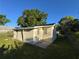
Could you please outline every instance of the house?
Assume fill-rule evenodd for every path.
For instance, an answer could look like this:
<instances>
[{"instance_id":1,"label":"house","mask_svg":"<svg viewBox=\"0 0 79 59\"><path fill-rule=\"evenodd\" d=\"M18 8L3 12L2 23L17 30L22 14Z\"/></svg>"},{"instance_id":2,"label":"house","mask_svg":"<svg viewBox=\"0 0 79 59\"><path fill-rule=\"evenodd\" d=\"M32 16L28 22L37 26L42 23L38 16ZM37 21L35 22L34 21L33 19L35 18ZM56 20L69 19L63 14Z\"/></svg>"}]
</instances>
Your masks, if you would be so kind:
<instances>
[{"instance_id":1,"label":"house","mask_svg":"<svg viewBox=\"0 0 79 59\"><path fill-rule=\"evenodd\" d=\"M56 38L56 31L55 24L45 24L47 25L43 25L31 27L14 27L16 28L4 26L0 26L0 33L5 32L9 32L10 30L13 34L13 39L16 39L26 43L35 44L35 45L40 47L45 48L50 44L53 42L54 42L54 41Z\"/></svg>"},{"instance_id":2,"label":"house","mask_svg":"<svg viewBox=\"0 0 79 59\"><path fill-rule=\"evenodd\" d=\"M32 43L33 43L33 44L38 42L45 41L50 42L50 43L54 41L56 38L56 33L55 24L45 24L47 25L43 25L31 27L23 27L25 28L21 27L23 28L19 27L15 28L14 31L14 39L19 39L21 41L29 43L27 42Z\"/></svg>"}]
</instances>

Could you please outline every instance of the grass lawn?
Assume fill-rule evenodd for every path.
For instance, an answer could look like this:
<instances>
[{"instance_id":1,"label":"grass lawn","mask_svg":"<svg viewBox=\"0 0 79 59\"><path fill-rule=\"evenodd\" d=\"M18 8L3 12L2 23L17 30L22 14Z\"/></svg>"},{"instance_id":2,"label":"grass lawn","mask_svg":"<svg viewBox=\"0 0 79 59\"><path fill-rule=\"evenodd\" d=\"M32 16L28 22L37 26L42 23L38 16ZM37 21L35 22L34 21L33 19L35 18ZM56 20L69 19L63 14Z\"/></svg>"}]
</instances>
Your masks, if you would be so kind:
<instances>
[{"instance_id":1,"label":"grass lawn","mask_svg":"<svg viewBox=\"0 0 79 59\"><path fill-rule=\"evenodd\" d=\"M48 48L44 49L39 47L24 43L21 42L16 40L9 40L11 39L7 40L3 39L5 40L0 40L0 47L5 44L4 48L8 48L8 44L10 46L9 49L10 50L6 50L7 52L8 53L4 53L0 58L1 59L78 59L78 55L79 56L77 52L72 46L71 44L64 40L57 40L52 44L49 45Z\"/></svg>"},{"instance_id":2,"label":"grass lawn","mask_svg":"<svg viewBox=\"0 0 79 59\"><path fill-rule=\"evenodd\" d=\"M4 44L4 48L9 48L9 49L13 48L16 49L16 45L19 47L20 46L22 42L18 41L19 40L7 39L0 39L0 46L1 48Z\"/></svg>"}]
</instances>

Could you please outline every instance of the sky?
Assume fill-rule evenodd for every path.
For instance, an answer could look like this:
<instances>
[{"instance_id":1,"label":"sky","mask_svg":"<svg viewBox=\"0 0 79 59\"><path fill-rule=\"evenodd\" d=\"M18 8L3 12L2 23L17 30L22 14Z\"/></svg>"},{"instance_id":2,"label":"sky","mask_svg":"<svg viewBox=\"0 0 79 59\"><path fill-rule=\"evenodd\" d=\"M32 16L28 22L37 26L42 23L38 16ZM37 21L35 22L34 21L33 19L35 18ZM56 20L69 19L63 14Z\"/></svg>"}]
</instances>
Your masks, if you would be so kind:
<instances>
[{"instance_id":1,"label":"sky","mask_svg":"<svg viewBox=\"0 0 79 59\"><path fill-rule=\"evenodd\" d=\"M75 18L79 18L79 0L0 0L0 14L6 15L7 18L11 20L11 22L6 24L6 26L10 26L15 27L17 26L17 21L18 17L22 15L22 13L24 10L36 8L47 13L48 13L47 23L58 23L58 22L62 17L67 16L74 16Z\"/></svg>"}]
</instances>

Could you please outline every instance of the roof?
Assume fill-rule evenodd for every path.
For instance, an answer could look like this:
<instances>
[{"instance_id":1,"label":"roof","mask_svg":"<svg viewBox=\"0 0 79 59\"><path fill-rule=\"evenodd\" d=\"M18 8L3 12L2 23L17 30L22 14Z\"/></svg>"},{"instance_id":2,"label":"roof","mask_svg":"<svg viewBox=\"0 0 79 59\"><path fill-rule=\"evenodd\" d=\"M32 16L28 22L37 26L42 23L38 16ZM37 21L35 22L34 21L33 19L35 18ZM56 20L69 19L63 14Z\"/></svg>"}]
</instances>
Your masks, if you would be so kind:
<instances>
[{"instance_id":1,"label":"roof","mask_svg":"<svg viewBox=\"0 0 79 59\"><path fill-rule=\"evenodd\" d=\"M0 30L17 30L30 29L38 28L45 27L51 27L49 26L54 25L54 23L51 24L39 25L31 27L17 27L13 28L15 27L4 26L0 26Z\"/></svg>"},{"instance_id":2,"label":"roof","mask_svg":"<svg viewBox=\"0 0 79 59\"><path fill-rule=\"evenodd\" d=\"M49 24L41 25L30 27L15 27L14 30L19 30L28 29L32 29L44 27L47 28L51 26L52 25L54 25L54 22L53 24Z\"/></svg>"}]
</instances>

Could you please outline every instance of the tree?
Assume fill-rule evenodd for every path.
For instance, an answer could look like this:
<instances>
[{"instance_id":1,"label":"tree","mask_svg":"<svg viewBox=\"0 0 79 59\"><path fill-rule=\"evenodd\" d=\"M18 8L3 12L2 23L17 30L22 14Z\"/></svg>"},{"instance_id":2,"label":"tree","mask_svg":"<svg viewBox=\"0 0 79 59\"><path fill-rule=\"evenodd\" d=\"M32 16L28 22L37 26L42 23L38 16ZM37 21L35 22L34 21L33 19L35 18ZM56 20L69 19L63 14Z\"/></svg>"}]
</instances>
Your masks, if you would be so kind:
<instances>
[{"instance_id":1,"label":"tree","mask_svg":"<svg viewBox=\"0 0 79 59\"><path fill-rule=\"evenodd\" d=\"M61 34L63 34L69 32L75 32L79 31L79 19L75 19L75 18L71 16L67 16L65 17L64 17L59 21L59 25L58 29L59 29Z\"/></svg>"},{"instance_id":2,"label":"tree","mask_svg":"<svg viewBox=\"0 0 79 59\"><path fill-rule=\"evenodd\" d=\"M68 43L70 43L74 50L78 52L74 53L77 54L76 58L78 58L79 52L79 19L75 19L75 18L71 16L68 16L61 18L57 26L58 35L58 39L62 39L68 41Z\"/></svg>"},{"instance_id":3,"label":"tree","mask_svg":"<svg viewBox=\"0 0 79 59\"><path fill-rule=\"evenodd\" d=\"M3 15L0 15L0 25L4 25L9 22L11 21L5 17L7 16Z\"/></svg>"},{"instance_id":4,"label":"tree","mask_svg":"<svg viewBox=\"0 0 79 59\"><path fill-rule=\"evenodd\" d=\"M74 43L75 42L75 44L77 43L77 39L79 39L79 38L77 38L77 37L79 34L76 34L76 33L79 33L79 19L75 19L74 17L71 16L66 16L66 17L61 18L61 20L59 21L59 24L57 25L57 29L59 31L59 34L62 36L62 38L67 39L71 42ZM76 42L75 41L76 41Z\"/></svg>"},{"instance_id":5,"label":"tree","mask_svg":"<svg viewBox=\"0 0 79 59\"><path fill-rule=\"evenodd\" d=\"M79 50L79 19L75 19L75 18L70 16L66 16L66 17L61 18L61 20L60 20L58 25L57 26L57 30L59 33L58 34L58 38L66 40L70 42L73 46L75 48Z\"/></svg>"},{"instance_id":6,"label":"tree","mask_svg":"<svg viewBox=\"0 0 79 59\"><path fill-rule=\"evenodd\" d=\"M48 14L37 9L32 9L30 10L24 10L23 15L19 17L17 22L19 26L20 25L22 27L33 26L46 24L47 15Z\"/></svg>"}]
</instances>

